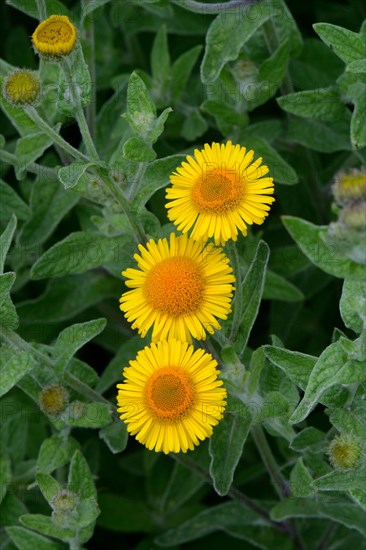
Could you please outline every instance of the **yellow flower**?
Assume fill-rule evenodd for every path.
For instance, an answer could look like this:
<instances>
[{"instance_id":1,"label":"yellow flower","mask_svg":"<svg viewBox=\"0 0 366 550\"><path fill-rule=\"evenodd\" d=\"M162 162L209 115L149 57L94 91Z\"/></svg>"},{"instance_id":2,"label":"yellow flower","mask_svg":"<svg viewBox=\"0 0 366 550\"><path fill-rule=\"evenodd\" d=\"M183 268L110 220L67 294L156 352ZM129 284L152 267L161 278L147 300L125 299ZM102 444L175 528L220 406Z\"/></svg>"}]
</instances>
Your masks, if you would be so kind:
<instances>
[{"instance_id":1,"label":"yellow flower","mask_svg":"<svg viewBox=\"0 0 366 550\"><path fill-rule=\"evenodd\" d=\"M33 44L38 53L53 57L59 57L67 55L71 52L75 45L77 35L75 26L71 22L67 16L59 15L53 15L40 23L32 35Z\"/></svg>"},{"instance_id":2,"label":"yellow flower","mask_svg":"<svg viewBox=\"0 0 366 550\"><path fill-rule=\"evenodd\" d=\"M167 189L167 199L171 201L166 204L169 218L184 234L192 228L191 237L196 240L214 237L216 244L224 243L230 239L237 240L238 230L247 235L247 224L262 224L270 208L275 199L270 195L274 192L273 177L264 177L269 171L268 166L261 165L262 157L253 162L254 152L238 145L234 145L229 141L225 144L212 143L212 145L205 144L203 151L196 149L193 157L187 156L187 160L169 177L173 186Z\"/></svg>"},{"instance_id":3,"label":"yellow flower","mask_svg":"<svg viewBox=\"0 0 366 550\"><path fill-rule=\"evenodd\" d=\"M40 82L37 73L33 71L25 69L17 69L11 73L4 79L3 88L3 95L9 102L15 105L30 105L35 103L38 98L40 91Z\"/></svg>"},{"instance_id":4,"label":"yellow flower","mask_svg":"<svg viewBox=\"0 0 366 550\"><path fill-rule=\"evenodd\" d=\"M335 197L340 204L343 204L353 200L362 199L366 199L366 167L362 167L361 169L354 169L347 173L338 174L335 180L335 184L333 186L333 193Z\"/></svg>"},{"instance_id":5,"label":"yellow flower","mask_svg":"<svg viewBox=\"0 0 366 550\"><path fill-rule=\"evenodd\" d=\"M210 354L201 349L194 351L194 346L175 340L157 342L143 349L124 371L125 380L123 384L118 384L118 411L127 425L127 430L149 449L165 453L191 450L202 440L212 435L213 428L223 416L227 391L222 387L223 381L216 379L219 372L216 368L217 363Z\"/></svg>"},{"instance_id":6,"label":"yellow flower","mask_svg":"<svg viewBox=\"0 0 366 550\"><path fill-rule=\"evenodd\" d=\"M228 259L222 251L211 244L206 247L201 243L193 241L185 235L177 237L172 232L169 244L167 239L150 240L145 247L139 244L140 255L134 256L139 269L129 268L121 274L128 279L125 284L132 289L124 293L120 299L120 307L128 321L133 323L132 328L137 328L143 338L153 324L152 341L167 339L171 337L184 341L191 341L191 336L199 340L206 338L206 331L212 333L221 327L216 318L226 319L231 310L230 305L234 288L232 284L235 280Z\"/></svg>"}]
</instances>

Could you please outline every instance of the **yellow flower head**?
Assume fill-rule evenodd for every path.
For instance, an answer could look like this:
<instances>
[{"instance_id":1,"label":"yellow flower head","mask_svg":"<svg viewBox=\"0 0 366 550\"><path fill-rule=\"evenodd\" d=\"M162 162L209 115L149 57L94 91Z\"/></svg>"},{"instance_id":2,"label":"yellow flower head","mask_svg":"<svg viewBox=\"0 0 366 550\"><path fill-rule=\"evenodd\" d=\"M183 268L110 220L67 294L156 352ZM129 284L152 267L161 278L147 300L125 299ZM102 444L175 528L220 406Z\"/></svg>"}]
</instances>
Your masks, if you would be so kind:
<instances>
[{"instance_id":1,"label":"yellow flower head","mask_svg":"<svg viewBox=\"0 0 366 550\"><path fill-rule=\"evenodd\" d=\"M355 169L347 173L342 173L337 176L333 188L333 193L338 203L343 204L353 200L362 199L366 199L366 167L359 169Z\"/></svg>"},{"instance_id":2,"label":"yellow flower head","mask_svg":"<svg viewBox=\"0 0 366 550\"><path fill-rule=\"evenodd\" d=\"M192 336L198 340L205 339L207 330L210 334L221 327L216 318L226 319L231 310L230 305L234 288L232 284L235 280L228 259L222 251L211 244L206 247L201 243L193 241L185 235L177 237L172 232L169 244L167 239L150 240L145 247L139 244L140 255L134 255L138 269L129 268L121 274L128 279L125 284L132 289L124 293L120 299L120 307L128 321L133 323L132 328L136 328L143 337L153 324L152 341L167 339L171 337L190 342Z\"/></svg>"},{"instance_id":3,"label":"yellow flower head","mask_svg":"<svg viewBox=\"0 0 366 550\"><path fill-rule=\"evenodd\" d=\"M213 428L223 416L227 391L222 387L223 381L216 379L219 372L216 368L217 363L210 354L201 349L194 351L193 345L174 340L153 343L138 353L136 360L130 361L130 366L124 370L125 382L118 385L118 411L127 426L127 430L149 449L158 452L185 452L194 448L200 441L212 435Z\"/></svg>"},{"instance_id":4,"label":"yellow flower head","mask_svg":"<svg viewBox=\"0 0 366 550\"><path fill-rule=\"evenodd\" d=\"M247 224L262 224L275 198L271 196L274 192L273 177L264 177L269 171L268 166L260 165L263 159L259 158L253 163L254 152L238 145L233 145L230 140L225 144L212 143L211 147L207 143L202 151L195 149L193 157L187 155L187 160L169 177L173 186L167 189L167 199L171 201L166 204L169 219L184 233L192 229L191 237L196 240L206 240L213 236L216 244L224 243L230 239L237 240L238 230L247 235Z\"/></svg>"},{"instance_id":5,"label":"yellow flower head","mask_svg":"<svg viewBox=\"0 0 366 550\"><path fill-rule=\"evenodd\" d=\"M14 105L29 105L33 104L37 101L40 91L40 82L37 73L33 71L25 69L17 69L11 73L4 79L3 88L3 95L8 101Z\"/></svg>"},{"instance_id":6,"label":"yellow flower head","mask_svg":"<svg viewBox=\"0 0 366 550\"><path fill-rule=\"evenodd\" d=\"M358 439L349 434L342 434L335 437L330 443L328 451L330 460L335 469L346 470L354 468L358 463L361 457L362 449Z\"/></svg>"},{"instance_id":7,"label":"yellow flower head","mask_svg":"<svg viewBox=\"0 0 366 550\"><path fill-rule=\"evenodd\" d=\"M76 29L67 16L59 15L53 15L40 23L34 32L32 38L35 49L41 54L52 57L61 57L69 54L75 46L77 35Z\"/></svg>"}]
</instances>

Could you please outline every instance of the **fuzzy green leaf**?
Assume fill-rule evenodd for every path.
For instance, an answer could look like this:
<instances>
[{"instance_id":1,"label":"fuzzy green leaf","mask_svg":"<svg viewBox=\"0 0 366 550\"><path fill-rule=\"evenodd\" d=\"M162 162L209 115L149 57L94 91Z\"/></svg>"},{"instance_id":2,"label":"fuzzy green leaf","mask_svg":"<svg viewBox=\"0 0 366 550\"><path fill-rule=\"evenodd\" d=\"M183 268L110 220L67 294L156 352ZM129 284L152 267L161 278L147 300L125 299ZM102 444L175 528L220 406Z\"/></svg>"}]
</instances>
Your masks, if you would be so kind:
<instances>
[{"instance_id":1,"label":"fuzzy green leaf","mask_svg":"<svg viewBox=\"0 0 366 550\"><path fill-rule=\"evenodd\" d=\"M104 403L84 403L76 401L71 403L63 414L63 418L68 425L83 428L102 428L109 425L111 421L111 406Z\"/></svg>"},{"instance_id":2,"label":"fuzzy green leaf","mask_svg":"<svg viewBox=\"0 0 366 550\"><path fill-rule=\"evenodd\" d=\"M11 329L16 329L19 323L18 316L14 305L10 296L10 291L15 281L15 272L8 272L0 275L0 322L2 325Z\"/></svg>"},{"instance_id":3,"label":"fuzzy green leaf","mask_svg":"<svg viewBox=\"0 0 366 550\"><path fill-rule=\"evenodd\" d=\"M89 181L85 173L91 166L95 166L95 163L91 162L75 161L66 166L59 169L58 174L59 179L66 189L74 187L81 182Z\"/></svg>"},{"instance_id":4,"label":"fuzzy green leaf","mask_svg":"<svg viewBox=\"0 0 366 550\"><path fill-rule=\"evenodd\" d=\"M13 213L4 231L0 237L0 275L4 274L4 267L7 255L13 239L17 224L17 218Z\"/></svg>"},{"instance_id":5,"label":"fuzzy green leaf","mask_svg":"<svg viewBox=\"0 0 366 550\"><path fill-rule=\"evenodd\" d=\"M62 487L58 481L53 477L51 475L40 472L36 474L36 480L41 491L44 497L51 506L52 500L53 502L54 497L60 494L62 490Z\"/></svg>"},{"instance_id":6,"label":"fuzzy green leaf","mask_svg":"<svg viewBox=\"0 0 366 550\"><path fill-rule=\"evenodd\" d=\"M39 473L49 474L58 468L68 463L79 445L76 440L71 437L66 439L61 435L53 435L53 436L44 440L40 449L37 460L37 469Z\"/></svg>"},{"instance_id":7,"label":"fuzzy green leaf","mask_svg":"<svg viewBox=\"0 0 366 550\"><path fill-rule=\"evenodd\" d=\"M333 471L313 481L313 485L315 489L323 491L346 491L365 487L366 483L366 472L365 468L360 470L352 471Z\"/></svg>"},{"instance_id":8,"label":"fuzzy green leaf","mask_svg":"<svg viewBox=\"0 0 366 550\"><path fill-rule=\"evenodd\" d=\"M97 492L90 469L86 460L80 451L76 451L71 461L68 479L68 483L71 489L78 494L83 499L97 498Z\"/></svg>"},{"instance_id":9,"label":"fuzzy green leaf","mask_svg":"<svg viewBox=\"0 0 366 550\"><path fill-rule=\"evenodd\" d=\"M328 121L335 121L347 118L347 113L346 109L341 101L339 94L332 88L320 88L313 90L309 90L293 93L286 96L279 97L277 101L281 107L286 111L299 116L312 118L327 122Z\"/></svg>"},{"instance_id":10,"label":"fuzzy green leaf","mask_svg":"<svg viewBox=\"0 0 366 550\"><path fill-rule=\"evenodd\" d=\"M343 278L359 279L364 277L364 270L362 266L340 255L337 251L336 245L332 246L325 241L328 231L327 226L316 226L307 221L297 218L289 216L283 216L282 220L286 228L294 240L295 240L302 251L312 262L315 265L324 271L336 277Z\"/></svg>"},{"instance_id":11,"label":"fuzzy green leaf","mask_svg":"<svg viewBox=\"0 0 366 550\"><path fill-rule=\"evenodd\" d=\"M315 357L298 352L288 350L273 346L266 345L263 348L265 354L269 361L282 370L288 376L290 380L302 389L306 388L310 375L316 363L316 357Z\"/></svg>"},{"instance_id":12,"label":"fuzzy green leaf","mask_svg":"<svg viewBox=\"0 0 366 550\"><path fill-rule=\"evenodd\" d=\"M151 52L151 69L153 78L161 87L168 81L170 74L170 60L167 37L167 30L166 25L162 25L157 34L156 35Z\"/></svg>"},{"instance_id":13,"label":"fuzzy green leaf","mask_svg":"<svg viewBox=\"0 0 366 550\"><path fill-rule=\"evenodd\" d=\"M346 63L361 59L366 57L366 47L364 38L359 34L339 26L327 23L316 23L313 27L322 40L330 47L339 58Z\"/></svg>"},{"instance_id":14,"label":"fuzzy green leaf","mask_svg":"<svg viewBox=\"0 0 366 550\"><path fill-rule=\"evenodd\" d=\"M172 98L173 102L177 102L185 91L188 80L194 66L203 47L199 45L185 52L173 63L172 68L171 90Z\"/></svg>"},{"instance_id":15,"label":"fuzzy green leaf","mask_svg":"<svg viewBox=\"0 0 366 550\"><path fill-rule=\"evenodd\" d=\"M29 529L19 526L6 527L6 532L18 550L62 550L63 546Z\"/></svg>"},{"instance_id":16,"label":"fuzzy green leaf","mask_svg":"<svg viewBox=\"0 0 366 550\"><path fill-rule=\"evenodd\" d=\"M5 221L9 219L14 212L19 220L26 220L30 215L30 209L28 205L23 201L12 187L2 180L0 178L0 219Z\"/></svg>"},{"instance_id":17,"label":"fuzzy green leaf","mask_svg":"<svg viewBox=\"0 0 366 550\"><path fill-rule=\"evenodd\" d=\"M263 299L280 300L284 301L293 302L300 301L304 299L304 295L298 288L283 277L272 271L267 270L265 285L263 293Z\"/></svg>"},{"instance_id":18,"label":"fuzzy green leaf","mask_svg":"<svg viewBox=\"0 0 366 550\"><path fill-rule=\"evenodd\" d=\"M210 472L216 492L221 496L227 495L233 481L235 470L238 464L242 454L244 445L249 432L251 423L249 411L247 415L242 415L226 413L220 423L215 428L209 443L209 452L211 459ZM228 407L234 407L237 405L232 400ZM246 407L245 405L236 400L240 408Z\"/></svg>"},{"instance_id":19,"label":"fuzzy green leaf","mask_svg":"<svg viewBox=\"0 0 366 550\"><path fill-rule=\"evenodd\" d=\"M128 237L108 237L94 233L81 231L70 234L62 241L49 248L36 262L33 266L31 272L31 278L35 280L51 277L61 277L65 275L82 273L91 269L101 266L115 265L122 266L123 262L130 257L134 244Z\"/></svg>"},{"instance_id":20,"label":"fuzzy green leaf","mask_svg":"<svg viewBox=\"0 0 366 550\"><path fill-rule=\"evenodd\" d=\"M10 390L34 367L34 364L27 352L23 351L18 352L9 350L2 348L2 356L0 364L0 396L2 396Z\"/></svg>"},{"instance_id":21,"label":"fuzzy green leaf","mask_svg":"<svg viewBox=\"0 0 366 550\"><path fill-rule=\"evenodd\" d=\"M75 537L75 533L72 529L65 528L58 526L52 521L51 517L40 514L25 514L19 518L20 523L26 527L39 532L45 535L57 538L64 541L67 541Z\"/></svg>"},{"instance_id":22,"label":"fuzzy green leaf","mask_svg":"<svg viewBox=\"0 0 366 550\"><path fill-rule=\"evenodd\" d=\"M366 282L362 280L355 280L347 279L344 281L342 294L340 302L340 312L345 325L357 333L360 333L363 327L364 319L366 319Z\"/></svg>"},{"instance_id":23,"label":"fuzzy green leaf","mask_svg":"<svg viewBox=\"0 0 366 550\"><path fill-rule=\"evenodd\" d=\"M308 470L304 464L303 460L301 457L296 463L290 474L290 486L292 494L297 497L306 497L314 492L312 485L313 480Z\"/></svg>"},{"instance_id":24,"label":"fuzzy green leaf","mask_svg":"<svg viewBox=\"0 0 366 550\"><path fill-rule=\"evenodd\" d=\"M209 84L215 81L219 76L224 65L229 61L237 59L239 53L243 46L251 37L261 25L271 17L271 13L270 6L264 1L260 1L254 5L246 6L245 11L237 13L225 13L225 11L216 17L211 24L206 36L206 47L204 56L201 67L201 76L204 84Z\"/></svg>"},{"instance_id":25,"label":"fuzzy green leaf","mask_svg":"<svg viewBox=\"0 0 366 550\"><path fill-rule=\"evenodd\" d=\"M23 171L25 171L29 164L36 160L53 144L53 140L42 132L37 132L33 133L30 133L18 139L15 152L16 157L21 160L19 167L16 171L17 173L17 177L20 178ZM58 133L61 125L60 124L54 129Z\"/></svg>"},{"instance_id":26,"label":"fuzzy green leaf","mask_svg":"<svg viewBox=\"0 0 366 550\"><path fill-rule=\"evenodd\" d=\"M6 495L8 487L10 483L12 478L11 467L11 463L9 455L6 453L5 449L0 451L0 477L1 481L0 486L0 505ZM1 373L0 375L0 382L1 380Z\"/></svg>"},{"instance_id":27,"label":"fuzzy green leaf","mask_svg":"<svg viewBox=\"0 0 366 550\"><path fill-rule=\"evenodd\" d=\"M125 425L122 421L118 421L109 424L101 429L99 433L99 437L105 442L111 452L115 454L118 453L123 452L126 448L128 440L128 433Z\"/></svg>"},{"instance_id":28,"label":"fuzzy green leaf","mask_svg":"<svg viewBox=\"0 0 366 550\"><path fill-rule=\"evenodd\" d=\"M141 137L137 136L133 136L126 141L123 146L123 157L128 160L135 162L148 162L153 160L156 158L156 154L152 148L150 144L146 143Z\"/></svg>"}]
</instances>

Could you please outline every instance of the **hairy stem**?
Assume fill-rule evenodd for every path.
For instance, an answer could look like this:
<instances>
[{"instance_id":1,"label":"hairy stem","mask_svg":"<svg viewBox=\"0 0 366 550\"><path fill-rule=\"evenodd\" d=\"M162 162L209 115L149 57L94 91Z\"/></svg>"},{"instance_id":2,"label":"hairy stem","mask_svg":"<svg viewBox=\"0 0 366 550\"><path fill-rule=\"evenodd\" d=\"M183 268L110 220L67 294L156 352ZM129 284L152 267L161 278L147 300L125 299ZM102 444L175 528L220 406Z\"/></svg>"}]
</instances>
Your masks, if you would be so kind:
<instances>
[{"instance_id":1,"label":"hairy stem","mask_svg":"<svg viewBox=\"0 0 366 550\"><path fill-rule=\"evenodd\" d=\"M86 108L86 114L87 122L92 140L95 141L95 136L96 128L95 124L96 118L96 80L95 57L95 42L94 21L94 17L88 17L86 23L86 30L89 46L86 55L86 59L89 69L91 80L91 96L90 101Z\"/></svg>"},{"instance_id":2,"label":"hairy stem","mask_svg":"<svg viewBox=\"0 0 366 550\"><path fill-rule=\"evenodd\" d=\"M233 253L231 257L233 265L234 270L235 282L235 289L236 287L235 295L233 303L233 316L231 328L230 337L229 338L230 342L234 342L239 329L243 306L242 295L242 281L240 265L240 260L237 248L236 243L232 242L232 249Z\"/></svg>"}]
</instances>

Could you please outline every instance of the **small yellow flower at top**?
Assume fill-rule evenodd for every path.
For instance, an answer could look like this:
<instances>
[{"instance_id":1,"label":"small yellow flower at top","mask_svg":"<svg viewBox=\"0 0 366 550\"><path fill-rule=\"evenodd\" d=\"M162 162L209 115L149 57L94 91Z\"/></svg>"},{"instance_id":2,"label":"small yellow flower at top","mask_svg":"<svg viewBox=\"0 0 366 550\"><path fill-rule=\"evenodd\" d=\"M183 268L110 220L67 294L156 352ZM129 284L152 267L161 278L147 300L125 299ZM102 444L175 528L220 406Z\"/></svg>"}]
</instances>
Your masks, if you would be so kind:
<instances>
[{"instance_id":1,"label":"small yellow flower at top","mask_svg":"<svg viewBox=\"0 0 366 550\"><path fill-rule=\"evenodd\" d=\"M41 54L46 56L59 58L68 55L73 49L76 43L77 33L76 29L67 16L59 15L53 15L40 23L34 32L32 38L35 49Z\"/></svg>"},{"instance_id":2,"label":"small yellow flower at top","mask_svg":"<svg viewBox=\"0 0 366 550\"><path fill-rule=\"evenodd\" d=\"M25 69L17 69L5 77L3 84L3 94L7 101L17 106L34 104L38 98L40 91L40 82L37 73L33 71Z\"/></svg>"}]
</instances>

